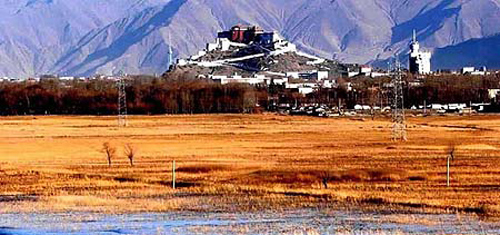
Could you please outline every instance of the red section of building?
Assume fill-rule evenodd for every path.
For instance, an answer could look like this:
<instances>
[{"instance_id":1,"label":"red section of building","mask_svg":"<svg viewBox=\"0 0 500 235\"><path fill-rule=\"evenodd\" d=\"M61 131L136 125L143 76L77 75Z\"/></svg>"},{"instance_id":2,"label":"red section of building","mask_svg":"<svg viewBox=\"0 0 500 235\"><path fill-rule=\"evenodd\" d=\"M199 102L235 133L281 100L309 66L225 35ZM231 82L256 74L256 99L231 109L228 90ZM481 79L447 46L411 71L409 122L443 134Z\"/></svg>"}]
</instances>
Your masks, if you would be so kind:
<instances>
[{"instance_id":1,"label":"red section of building","mask_svg":"<svg viewBox=\"0 0 500 235\"><path fill-rule=\"evenodd\" d=\"M257 36L264 33L263 29L257 26L256 26L235 25L237 26L232 27L230 31L229 32L230 37L229 39L234 42L245 43L249 43L253 41L254 41ZM225 33L224 33L220 35L225 35Z\"/></svg>"},{"instance_id":2,"label":"red section of building","mask_svg":"<svg viewBox=\"0 0 500 235\"><path fill-rule=\"evenodd\" d=\"M245 39L245 33L248 29L248 27L246 26L238 25L231 28L231 34L232 36L231 41L236 42L243 43Z\"/></svg>"}]
</instances>

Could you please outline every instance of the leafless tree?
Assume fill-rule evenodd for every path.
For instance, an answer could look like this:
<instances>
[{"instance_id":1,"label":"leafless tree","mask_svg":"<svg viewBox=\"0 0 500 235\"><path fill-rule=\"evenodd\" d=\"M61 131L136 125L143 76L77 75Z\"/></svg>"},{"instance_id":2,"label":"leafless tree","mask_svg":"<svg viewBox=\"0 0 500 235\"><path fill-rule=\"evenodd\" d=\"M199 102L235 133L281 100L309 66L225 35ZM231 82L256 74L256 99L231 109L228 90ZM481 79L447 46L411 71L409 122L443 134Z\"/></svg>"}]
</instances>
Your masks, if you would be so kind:
<instances>
[{"instance_id":1,"label":"leafless tree","mask_svg":"<svg viewBox=\"0 0 500 235\"><path fill-rule=\"evenodd\" d=\"M116 151L116 148L112 146L111 145L109 142L105 142L104 144L103 142L103 146L101 151L106 155L108 162L108 163L111 168L112 163L112 159L115 155Z\"/></svg>"},{"instance_id":2,"label":"leafless tree","mask_svg":"<svg viewBox=\"0 0 500 235\"><path fill-rule=\"evenodd\" d=\"M328 189L328 184L332 177L331 172L327 170L320 172L319 177L320 175L321 182L323 185L324 189Z\"/></svg>"},{"instance_id":3,"label":"leafless tree","mask_svg":"<svg viewBox=\"0 0 500 235\"><path fill-rule=\"evenodd\" d=\"M134 159L137 152L137 150L134 146L130 144L126 144L124 148L124 153L127 157L129 159L131 167L132 166L134 166Z\"/></svg>"}]
</instances>

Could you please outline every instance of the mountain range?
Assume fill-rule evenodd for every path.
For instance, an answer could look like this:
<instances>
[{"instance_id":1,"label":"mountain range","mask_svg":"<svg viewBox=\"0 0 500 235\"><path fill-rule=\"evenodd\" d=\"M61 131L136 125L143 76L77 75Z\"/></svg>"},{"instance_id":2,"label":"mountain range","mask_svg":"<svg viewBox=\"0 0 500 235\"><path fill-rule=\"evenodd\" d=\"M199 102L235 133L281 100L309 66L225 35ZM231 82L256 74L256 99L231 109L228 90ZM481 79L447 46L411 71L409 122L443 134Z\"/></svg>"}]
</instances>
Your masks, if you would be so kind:
<instances>
[{"instance_id":1,"label":"mountain range","mask_svg":"<svg viewBox=\"0 0 500 235\"><path fill-rule=\"evenodd\" d=\"M212 42L218 32L239 23L259 25L267 30L277 31L303 51L327 58L333 58L346 63L365 63L383 67L388 59L395 55L406 58L412 31L416 30L420 42L423 47L434 52L433 69L456 68L464 66L487 66L491 68L500 68L500 0L253 0L0 0L0 76L22 77L46 74L57 74L61 76L86 76L96 74L113 74L121 70L127 73L161 73L168 69L168 52L171 45L175 58L186 57L204 48L207 42Z\"/></svg>"}]
</instances>

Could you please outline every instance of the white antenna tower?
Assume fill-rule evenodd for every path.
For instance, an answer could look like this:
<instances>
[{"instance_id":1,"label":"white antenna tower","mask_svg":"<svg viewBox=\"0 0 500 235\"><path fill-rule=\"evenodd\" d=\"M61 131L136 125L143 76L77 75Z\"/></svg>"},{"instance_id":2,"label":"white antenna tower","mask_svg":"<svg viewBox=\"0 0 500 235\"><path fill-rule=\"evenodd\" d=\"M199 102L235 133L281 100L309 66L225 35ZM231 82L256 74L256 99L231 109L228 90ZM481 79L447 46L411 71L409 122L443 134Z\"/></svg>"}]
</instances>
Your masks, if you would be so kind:
<instances>
[{"instance_id":1,"label":"white antenna tower","mask_svg":"<svg viewBox=\"0 0 500 235\"><path fill-rule=\"evenodd\" d=\"M169 31L169 58L168 65L168 69L169 71L172 64L173 57L172 53L173 55L172 47L171 34Z\"/></svg>"},{"instance_id":2,"label":"white antenna tower","mask_svg":"<svg viewBox=\"0 0 500 235\"><path fill-rule=\"evenodd\" d=\"M127 119L128 114L127 113L127 108L126 87L126 75L121 71L120 71L117 82L118 94L118 126L120 127L124 127L128 126Z\"/></svg>"},{"instance_id":3,"label":"white antenna tower","mask_svg":"<svg viewBox=\"0 0 500 235\"><path fill-rule=\"evenodd\" d=\"M394 95L392 105L392 141L407 141L407 134L406 129L404 99L402 74L400 61L396 58L394 70L392 76L392 83L394 91Z\"/></svg>"}]
</instances>

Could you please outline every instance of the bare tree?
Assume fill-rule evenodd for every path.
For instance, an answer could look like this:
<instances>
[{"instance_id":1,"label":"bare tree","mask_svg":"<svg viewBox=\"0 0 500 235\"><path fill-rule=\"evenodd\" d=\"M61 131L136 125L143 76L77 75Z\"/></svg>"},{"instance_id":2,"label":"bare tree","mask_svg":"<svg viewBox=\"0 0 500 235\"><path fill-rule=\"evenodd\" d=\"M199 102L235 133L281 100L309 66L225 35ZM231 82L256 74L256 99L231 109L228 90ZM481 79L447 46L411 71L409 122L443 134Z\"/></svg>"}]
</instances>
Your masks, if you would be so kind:
<instances>
[{"instance_id":1,"label":"bare tree","mask_svg":"<svg viewBox=\"0 0 500 235\"><path fill-rule=\"evenodd\" d=\"M137 150L134 146L130 144L126 144L124 148L124 153L127 157L129 159L131 167L132 166L134 166L134 159L137 152Z\"/></svg>"},{"instance_id":2,"label":"bare tree","mask_svg":"<svg viewBox=\"0 0 500 235\"><path fill-rule=\"evenodd\" d=\"M321 183L323 184L324 189L328 189L328 184L332 177L332 175L330 171L326 170L321 172L320 171L319 178L321 179Z\"/></svg>"},{"instance_id":3,"label":"bare tree","mask_svg":"<svg viewBox=\"0 0 500 235\"><path fill-rule=\"evenodd\" d=\"M108 163L111 168L112 163L112 159L115 155L116 151L116 148L112 146L111 146L109 142L105 142L104 144L103 142L103 147L101 151L106 155L108 162Z\"/></svg>"}]
</instances>

